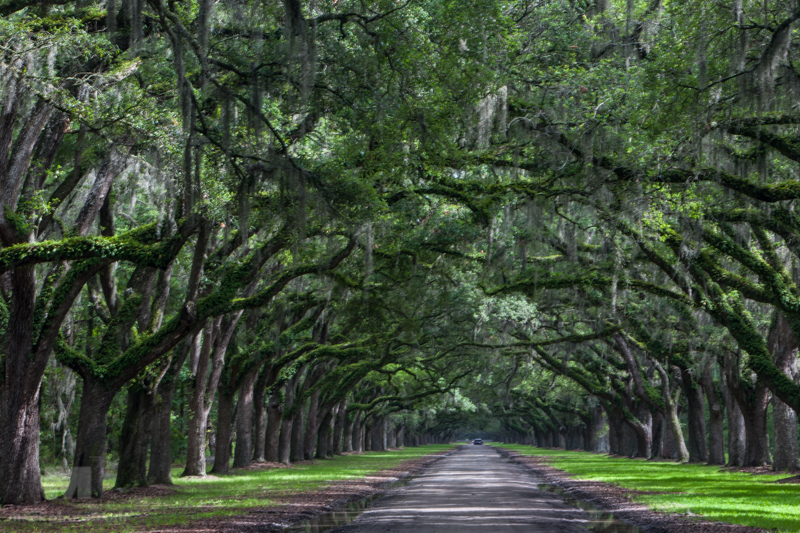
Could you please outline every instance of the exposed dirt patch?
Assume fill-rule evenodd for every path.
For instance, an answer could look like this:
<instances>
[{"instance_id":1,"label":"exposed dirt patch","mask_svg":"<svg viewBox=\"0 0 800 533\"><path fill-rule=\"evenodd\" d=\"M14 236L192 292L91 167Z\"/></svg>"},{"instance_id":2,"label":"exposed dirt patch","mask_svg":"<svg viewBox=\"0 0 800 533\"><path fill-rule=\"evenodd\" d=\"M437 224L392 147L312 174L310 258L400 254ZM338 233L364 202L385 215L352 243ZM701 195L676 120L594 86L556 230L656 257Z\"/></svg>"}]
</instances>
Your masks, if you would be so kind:
<instances>
[{"instance_id":1,"label":"exposed dirt patch","mask_svg":"<svg viewBox=\"0 0 800 533\"><path fill-rule=\"evenodd\" d=\"M500 448L513 461L526 467L544 482L554 485L562 489L572 498L590 503L599 508L613 512L616 517L635 525L647 533L766 533L766 529L708 521L695 517L652 511L645 505L631 500L638 494L660 494L656 492L627 490L604 482L582 480L573 478L568 474L549 465L547 458L525 456Z\"/></svg>"}]
</instances>

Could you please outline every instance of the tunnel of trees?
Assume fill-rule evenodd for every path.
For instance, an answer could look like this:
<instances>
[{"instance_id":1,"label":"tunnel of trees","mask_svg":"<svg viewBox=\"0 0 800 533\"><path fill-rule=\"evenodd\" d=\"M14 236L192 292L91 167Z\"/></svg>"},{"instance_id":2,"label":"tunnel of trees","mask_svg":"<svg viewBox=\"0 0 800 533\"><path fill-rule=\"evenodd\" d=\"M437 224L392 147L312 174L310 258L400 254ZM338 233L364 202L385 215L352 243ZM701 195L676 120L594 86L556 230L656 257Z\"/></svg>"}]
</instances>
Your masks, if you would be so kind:
<instances>
[{"instance_id":1,"label":"tunnel of trees","mask_svg":"<svg viewBox=\"0 0 800 533\"><path fill-rule=\"evenodd\" d=\"M107 463L117 463L117 488L171 482L170 465L185 464L184 475L219 473L259 462L292 462L338 454L485 436L541 446L576 448L640 457L793 470L798 466L800 295L800 66L800 8L786 1L547 0L0 0L0 365L0 503L42 502L41 469L48 464L73 471L69 495L100 494Z\"/></svg>"}]
</instances>

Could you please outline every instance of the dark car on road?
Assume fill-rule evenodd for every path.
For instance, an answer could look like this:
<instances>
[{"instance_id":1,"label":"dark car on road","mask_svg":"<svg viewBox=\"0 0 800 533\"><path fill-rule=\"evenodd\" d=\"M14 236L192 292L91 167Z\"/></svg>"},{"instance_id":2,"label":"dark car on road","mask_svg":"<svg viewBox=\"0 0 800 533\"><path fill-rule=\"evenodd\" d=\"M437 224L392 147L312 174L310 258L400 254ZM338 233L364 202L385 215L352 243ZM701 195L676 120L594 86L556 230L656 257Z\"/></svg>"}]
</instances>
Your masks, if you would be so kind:
<instances>
[{"instance_id":1,"label":"dark car on road","mask_svg":"<svg viewBox=\"0 0 800 533\"><path fill-rule=\"evenodd\" d=\"M473 445L482 445L483 443L482 439L474 439L473 441Z\"/></svg>"}]
</instances>

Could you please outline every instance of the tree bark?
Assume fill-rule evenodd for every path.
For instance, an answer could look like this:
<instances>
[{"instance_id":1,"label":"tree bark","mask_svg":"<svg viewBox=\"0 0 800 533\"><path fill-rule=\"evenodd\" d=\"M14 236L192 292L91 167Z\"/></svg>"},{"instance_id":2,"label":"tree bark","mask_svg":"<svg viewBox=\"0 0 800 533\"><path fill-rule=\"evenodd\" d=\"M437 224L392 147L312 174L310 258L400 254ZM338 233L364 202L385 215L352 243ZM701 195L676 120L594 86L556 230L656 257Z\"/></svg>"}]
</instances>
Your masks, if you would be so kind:
<instances>
[{"instance_id":1,"label":"tree bark","mask_svg":"<svg viewBox=\"0 0 800 533\"><path fill-rule=\"evenodd\" d=\"M218 317L213 321L205 326L202 336L202 347L199 353L193 391L189 404L190 417L188 428L187 453L187 464L182 476L206 476L206 460L205 456L207 425L208 418L223 369L224 356L227 345L225 338L229 341L233 332L227 330L219 346L215 346L215 339L220 335L219 331L222 321L222 317ZM236 328L234 323L231 329ZM227 326L231 324L226 320Z\"/></svg>"},{"instance_id":2,"label":"tree bark","mask_svg":"<svg viewBox=\"0 0 800 533\"><path fill-rule=\"evenodd\" d=\"M237 409L236 426L236 445L234 457L234 468L243 468L250 465L253 457L253 419L254 413L253 407L254 387L257 374L257 369L246 374L243 379L239 389L239 396Z\"/></svg>"},{"instance_id":3,"label":"tree bark","mask_svg":"<svg viewBox=\"0 0 800 533\"><path fill-rule=\"evenodd\" d=\"M309 399L305 431L303 443L303 454L306 460L315 457L319 427L319 407L320 391L316 390L311 395ZM313 379L310 374L306 381ZM313 374L317 374L315 371ZM307 389L309 387L303 387Z\"/></svg>"},{"instance_id":4,"label":"tree bark","mask_svg":"<svg viewBox=\"0 0 800 533\"><path fill-rule=\"evenodd\" d=\"M178 382L178 377L185 361L200 352L200 346L199 339L201 334L189 336L178 350L178 357L173 356L168 369L158 387L158 398L156 402L152 434L148 482L152 484L172 484L171 469L172 465L171 448L171 440L172 436L171 427L172 401Z\"/></svg>"},{"instance_id":5,"label":"tree bark","mask_svg":"<svg viewBox=\"0 0 800 533\"><path fill-rule=\"evenodd\" d=\"M359 453L363 453L364 449L364 441L362 435L362 424L361 422L363 414L363 410L359 410L353 415L352 426L352 431L351 435L353 442L352 451Z\"/></svg>"},{"instance_id":6,"label":"tree bark","mask_svg":"<svg viewBox=\"0 0 800 533\"><path fill-rule=\"evenodd\" d=\"M172 485L171 470L171 419L172 411L171 406L175 388L175 379L168 384L162 382L158 392L158 397L154 411L149 468L148 475L148 483Z\"/></svg>"},{"instance_id":7,"label":"tree bark","mask_svg":"<svg viewBox=\"0 0 800 533\"><path fill-rule=\"evenodd\" d=\"M340 456L345 449L344 437L346 428L348 424L347 413L347 401L343 400L337 407L336 414L336 422L334 427L333 444L334 442L333 453Z\"/></svg>"},{"instance_id":8,"label":"tree bark","mask_svg":"<svg viewBox=\"0 0 800 533\"><path fill-rule=\"evenodd\" d=\"M282 400L280 391L275 391L270 396L267 406L267 417L266 432L264 440L265 446L265 460L268 462L279 462L279 448L283 407L281 401Z\"/></svg>"},{"instance_id":9,"label":"tree bark","mask_svg":"<svg viewBox=\"0 0 800 533\"><path fill-rule=\"evenodd\" d=\"M115 488L124 488L138 486L147 486L147 449L149 433L149 423L152 419L153 404L152 393L139 381L130 385L127 392L127 403L125 416L119 440L119 463Z\"/></svg>"},{"instance_id":10,"label":"tree bark","mask_svg":"<svg viewBox=\"0 0 800 533\"><path fill-rule=\"evenodd\" d=\"M773 421L775 445L773 461L773 470L778 471L794 471L798 469L798 450L797 427L797 416L794 410L776 397L773 397Z\"/></svg>"},{"instance_id":11,"label":"tree bark","mask_svg":"<svg viewBox=\"0 0 800 533\"><path fill-rule=\"evenodd\" d=\"M316 458L325 459L329 457L329 445L331 429L332 415L331 410L327 410L322 416L321 423L318 430L318 439L317 448L315 456Z\"/></svg>"},{"instance_id":12,"label":"tree bark","mask_svg":"<svg viewBox=\"0 0 800 533\"><path fill-rule=\"evenodd\" d=\"M681 383L684 394L687 400L688 437L689 463L699 463L708 461L708 449L706 441L706 433L703 394L702 388L698 384L687 369L681 369Z\"/></svg>"},{"instance_id":13,"label":"tree bark","mask_svg":"<svg viewBox=\"0 0 800 533\"><path fill-rule=\"evenodd\" d=\"M296 378L292 378L286 382L284 389L284 403L280 433L279 442L279 461L284 464L290 464L291 451L292 447L293 423L294 417L290 416L286 417L286 413L292 408L294 401L294 382Z\"/></svg>"},{"instance_id":14,"label":"tree bark","mask_svg":"<svg viewBox=\"0 0 800 533\"><path fill-rule=\"evenodd\" d=\"M373 451L373 436L374 432L373 427L369 424L365 422L365 423L362 429L363 437L363 451Z\"/></svg>"},{"instance_id":15,"label":"tree bark","mask_svg":"<svg viewBox=\"0 0 800 533\"><path fill-rule=\"evenodd\" d=\"M725 409L727 416L728 438L727 442L728 456L728 460L727 464L730 466L743 466L745 459L745 440L744 419L739 404L729 386L728 378L726 377L723 389L723 397L725 401Z\"/></svg>"},{"instance_id":16,"label":"tree bark","mask_svg":"<svg viewBox=\"0 0 800 533\"><path fill-rule=\"evenodd\" d=\"M266 450L267 416L266 395L267 383L271 370L271 365L265 365L262 369L254 386L253 399L253 404L254 412L253 419L254 423L253 434L253 461L257 463L262 463L266 461Z\"/></svg>"},{"instance_id":17,"label":"tree bark","mask_svg":"<svg viewBox=\"0 0 800 533\"><path fill-rule=\"evenodd\" d=\"M357 412L346 418L346 424L344 429L343 440L343 452L354 452L354 430L355 426L356 418L360 413L358 410ZM345 411L345 416L347 415L347 411Z\"/></svg>"},{"instance_id":18,"label":"tree bark","mask_svg":"<svg viewBox=\"0 0 800 533\"><path fill-rule=\"evenodd\" d=\"M744 425L745 445L744 451L743 466L763 466L771 463L767 427L767 411L770 398L770 390L758 379L753 383L739 376L738 362L733 360L732 354L726 354L725 361L725 370L730 392L740 408Z\"/></svg>"},{"instance_id":19,"label":"tree bark","mask_svg":"<svg viewBox=\"0 0 800 533\"><path fill-rule=\"evenodd\" d=\"M678 395L680 389L676 387L675 396L673 399L669 376L662 366L655 359L653 363L661 379L662 397L665 403L666 411L665 416L667 424L670 428L671 440L671 444L674 449L676 457L677 462L685 462L689 460L689 453L684 440L678 413ZM667 445L670 441L666 441L664 447L668 449ZM670 449L667 453L672 452Z\"/></svg>"},{"instance_id":20,"label":"tree bark","mask_svg":"<svg viewBox=\"0 0 800 533\"><path fill-rule=\"evenodd\" d=\"M234 400L235 392L229 390L221 383L219 388L218 409L216 432L215 458L211 473L216 474L224 474L229 473L233 432L233 418Z\"/></svg>"},{"instance_id":21,"label":"tree bark","mask_svg":"<svg viewBox=\"0 0 800 533\"><path fill-rule=\"evenodd\" d=\"M650 458L652 454L652 414L646 405L640 405L638 416L640 422L636 423L626 419L627 424L633 431L636 437L636 450L635 455L639 457ZM631 451L631 456L633 456L633 451Z\"/></svg>"},{"instance_id":22,"label":"tree bark","mask_svg":"<svg viewBox=\"0 0 800 533\"><path fill-rule=\"evenodd\" d=\"M305 454L304 440L305 434L305 416L306 406L299 403L292 417L291 455L290 456L292 462L302 461L306 459ZM296 397L300 397L300 391L297 391ZM300 402L297 398L294 402Z\"/></svg>"},{"instance_id":23,"label":"tree bark","mask_svg":"<svg viewBox=\"0 0 800 533\"><path fill-rule=\"evenodd\" d=\"M39 409L40 387L49 354L38 353L31 359L32 340L36 287L35 267L17 267L10 274L12 292L8 323L4 341L4 377L0 410L0 488L0 501L4 504L34 504L44 500L44 491L41 483L39 460Z\"/></svg>"},{"instance_id":24,"label":"tree bark","mask_svg":"<svg viewBox=\"0 0 800 533\"><path fill-rule=\"evenodd\" d=\"M623 455L621 446L623 438L622 436L623 426L622 417L618 415L610 408L605 408L609 426L609 453L613 455ZM543 442L539 442L539 447L545 447Z\"/></svg>"},{"instance_id":25,"label":"tree bark","mask_svg":"<svg viewBox=\"0 0 800 533\"><path fill-rule=\"evenodd\" d=\"M773 469L777 471L795 471L798 467L797 413L775 395L773 399L773 425L775 445L773 463ZM773 326L768 337L768 345L776 366L794 382L796 375L796 360L798 347L789 322L782 313L777 313Z\"/></svg>"},{"instance_id":26,"label":"tree bark","mask_svg":"<svg viewBox=\"0 0 800 533\"><path fill-rule=\"evenodd\" d=\"M91 472L89 492L91 496L98 497L102 496L107 436L107 416L116 391L111 391L101 383L89 375L83 379L83 388L76 444L76 451L73 466L73 473L69 488L64 497L71 498L79 495L82 489L78 485L80 474L80 469L89 468Z\"/></svg>"},{"instance_id":27,"label":"tree bark","mask_svg":"<svg viewBox=\"0 0 800 533\"><path fill-rule=\"evenodd\" d=\"M770 391L766 386L760 385L755 388L749 401L743 407L741 403L745 429L745 455L744 466L763 466L771 463L768 434L767 417L767 411L770 398Z\"/></svg>"},{"instance_id":28,"label":"tree bark","mask_svg":"<svg viewBox=\"0 0 800 533\"><path fill-rule=\"evenodd\" d=\"M709 423L708 427L709 435L709 451L708 464L715 465L721 465L725 464L724 444L724 414L717 387L713 380L712 371L713 362L709 361L706 365L703 372L703 388L706 394L709 407Z\"/></svg>"}]
</instances>

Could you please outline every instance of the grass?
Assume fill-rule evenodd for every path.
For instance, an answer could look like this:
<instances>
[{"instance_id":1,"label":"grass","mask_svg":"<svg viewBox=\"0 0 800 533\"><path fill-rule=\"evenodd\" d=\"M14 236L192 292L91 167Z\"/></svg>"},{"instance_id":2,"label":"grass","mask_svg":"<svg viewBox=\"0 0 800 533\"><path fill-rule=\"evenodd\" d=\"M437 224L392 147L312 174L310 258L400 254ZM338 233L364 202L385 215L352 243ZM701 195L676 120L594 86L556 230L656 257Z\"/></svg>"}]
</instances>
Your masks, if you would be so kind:
<instances>
[{"instance_id":1,"label":"grass","mask_svg":"<svg viewBox=\"0 0 800 533\"><path fill-rule=\"evenodd\" d=\"M776 484L776 480L788 477L787 474L761 475L726 470L713 466L627 459L585 452L542 449L521 445L497 444L504 448L528 456L549 457L551 465L581 479L607 482L628 489L660 493L635 495L635 500L646 504L654 510L675 513L693 513L712 520L789 532L800 532L800 484Z\"/></svg>"},{"instance_id":2,"label":"grass","mask_svg":"<svg viewBox=\"0 0 800 533\"><path fill-rule=\"evenodd\" d=\"M228 475L209 478L179 478L182 468L173 469L174 493L162 496L138 496L123 500L99 503L87 500L71 500L58 504L67 507L68 520L62 519L45 510L41 515L29 513L0 522L0 532L28 533L41 532L133 532L185 524L196 520L229 516L246 513L248 509L278 506L287 495L317 491L335 481L359 479L378 471L393 468L403 462L452 448L452 445L429 445L382 452L368 452L363 455L338 456L332 459L297 465L287 468L235 471ZM69 482L68 475L48 475L42 479L47 497L53 498L65 492ZM105 485L109 488L113 487L113 479L107 479Z\"/></svg>"}]
</instances>

